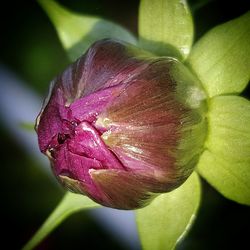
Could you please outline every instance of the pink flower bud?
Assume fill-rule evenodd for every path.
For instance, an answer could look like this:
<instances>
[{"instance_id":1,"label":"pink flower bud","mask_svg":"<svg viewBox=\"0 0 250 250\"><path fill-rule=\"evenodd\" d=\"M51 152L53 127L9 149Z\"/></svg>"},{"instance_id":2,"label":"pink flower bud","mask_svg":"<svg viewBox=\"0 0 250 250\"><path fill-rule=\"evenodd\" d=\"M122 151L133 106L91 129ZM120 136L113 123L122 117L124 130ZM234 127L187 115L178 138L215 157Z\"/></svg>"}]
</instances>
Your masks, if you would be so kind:
<instances>
[{"instance_id":1,"label":"pink flower bud","mask_svg":"<svg viewBox=\"0 0 250 250\"><path fill-rule=\"evenodd\" d=\"M46 100L44 106L37 119L36 127L41 151L49 157L55 176L65 187L74 192L86 195L100 204L118 209L135 209L146 205L156 194L168 192L180 186L191 174L203 149L203 145L206 134L206 122L205 118L206 104L206 96L198 81L188 70L184 65L175 59L166 57L156 57L129 44L112 40L101 40L92 45L87 52L68 68L52 82L49 96Z\"/></svg>"}]
</instances>

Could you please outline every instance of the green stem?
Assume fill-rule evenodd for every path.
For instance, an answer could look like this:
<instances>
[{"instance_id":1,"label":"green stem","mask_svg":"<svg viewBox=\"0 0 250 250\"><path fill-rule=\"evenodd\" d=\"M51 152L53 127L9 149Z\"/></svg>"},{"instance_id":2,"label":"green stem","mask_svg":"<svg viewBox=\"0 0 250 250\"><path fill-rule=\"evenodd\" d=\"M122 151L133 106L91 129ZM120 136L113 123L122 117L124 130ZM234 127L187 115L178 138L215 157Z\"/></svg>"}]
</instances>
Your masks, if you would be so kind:
<instances>
[{"instance_id":1,"label":"green stem","mask_svg":"<svg viewBox=\"0 0 250 250\"><path fill-rule=\"evenodd\" d=\"M73 213L78 211L82 209L85 209L92 208L100 206L88 198L84 196L67 192L61 201L40 228L35 234L27 243L22 249L23 250L30 250L32 249L36 246L50 233L64 220L70 215Z\"/></svg>"},{"instance_id":2,"label":"green stem","mask_svg":"<svg viewBox=\"0 0 250 250\"><path fill-rule=\"evenodd\" d=\"M34 131L35 124L34 123L22 122L18 125L21 127L21 128L27 131L34 132L35 130Z\"/></svg>"}]
</instances>

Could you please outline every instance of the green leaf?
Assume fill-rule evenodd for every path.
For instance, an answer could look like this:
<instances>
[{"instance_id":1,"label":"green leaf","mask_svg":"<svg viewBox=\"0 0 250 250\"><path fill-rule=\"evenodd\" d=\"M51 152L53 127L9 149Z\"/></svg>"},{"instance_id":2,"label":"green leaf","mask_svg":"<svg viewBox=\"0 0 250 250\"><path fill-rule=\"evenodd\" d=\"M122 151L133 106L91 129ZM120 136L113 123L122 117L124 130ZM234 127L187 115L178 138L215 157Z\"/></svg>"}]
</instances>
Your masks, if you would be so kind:
<instances>
[{"instance_id":1,"label":"green leaf","mask_svg":"<svg viewBox=\"0 0 250 250\"><path fill-rule=\"evenodd\" d=\"M72 62L85 52L92 43L98 40L105 38L113 38L118 39L135 44L136 40L131 33L117 24L111 22L98 17L89 16L75 13L64 8L54 1L42 0L38 0L38 1L50 18L54 25L58 33L58 35L64 47L67 51Z\"/></svg>"},{"instance_id":2,"label":"green leaf","mask_svg":"<svg viewBox=\"0 0 250 250\"><path fill-rule=\"evenodd\" d=\"M176 57L180 59L186 58L190 51L192 45L193 39L193 25L192 16L188 7L186 1L180 0L141 0L140 4L139 13L139 40L141 47L154 53L163 56L163 55L172 56Z\"/></svg>"},{"instance_id":3,"label":"green leaf","mask_svg":"<svg viewBox=\"0 0 250 250\"><path fill-rule=\"evenodd\" d=\"M211 99L210 104L210 108L208 116L209 134L205 146L207 150L201 156L198 166L198 172L214 187L222 194L226 197L240 203L250 205L250 101L238 96L219 96Z\"/></svg>"},{"instance_id":4,"label":"green leaf","mask_svg":"<svg viewBox=\"0 0 250 250\"><path fill-rule=\"evenodd\" d=\"M144 250L172 250L178 242L185 236L194 221L200 201L200 184L198 175L194 172L182 186L172 192L160 195L148 206L137 211L137 223L142 244Z\"/></svg>"},{"instance_id":5,"label":"green leaf","mask_svg":"<svg viewBox=\"0 0 250 250\"><path fill-rule=\"evenodd\" d=\"M216 27L210 31L196 43L189 56L188 63L200 79L210 97L223 94L240 93L245 88L249 81L250 77L250 24L250 11L238 18Z\"/></svg>"},{"instance_id":6,"label":"green leaf","mask_svg":"<svg viewBox=\"0 0 250 250\"><path fill-rule=\"evenodd\" d=\"M44 238L56 228L59 224L73 213L83 209L88 209L97 207L100 206L85 196L68 192L67 192L62 200L51 214L40 228L27 244L24 246L22 250L30 250L37 246Z\"/></svg>"}]
</instances>

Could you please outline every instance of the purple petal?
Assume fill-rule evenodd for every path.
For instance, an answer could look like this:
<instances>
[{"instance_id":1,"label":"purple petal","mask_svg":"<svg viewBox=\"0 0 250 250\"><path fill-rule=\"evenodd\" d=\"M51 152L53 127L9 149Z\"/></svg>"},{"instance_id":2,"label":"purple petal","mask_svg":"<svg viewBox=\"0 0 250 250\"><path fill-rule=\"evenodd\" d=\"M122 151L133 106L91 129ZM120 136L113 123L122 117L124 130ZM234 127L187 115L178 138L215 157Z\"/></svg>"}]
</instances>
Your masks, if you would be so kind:
<instances>
[{"instance_id":1,"label":"purple petal","mask_svg":"<svg viewBox=\"0 0 250 250\"><path fill-rule=\"evenodd\" d=\"M127 84L117 98L107 107L106 111L99 115L96 123L105 127L108 131L101 136L105 142L118 157L124 166L130 171L141 170L148 171L160 182L171 179L178 180L180 184L188 177L192 169L187 168L185 173L180 174L177 170L178 146L182 129L188 123L194 123L190 115L190 111L180 102L176 99L176 83L169 77L169 69L175 61L165 59L154 62L144 71L139 75L132 79L130 84Z\"/></svg>"},{"instance_id":2,"label":"purple petal","mask_svg":"<svg viewBox=\"0 0 250 250\"><path fill-rule=\"evenodd\" d=\"M123 209L130 209L142 207L157 193L168 192L181 185L192 172L198 159L206 134L206 127L203 108L202 91L197 80L181 63L174 59L165 57L157 58L143 51L125 43L109 40L103 40L97 42L80 58L53 81L53 87L37 120L37 129L39 145L42 152L47 154L52 164L53 172L61 183L71 191L82 193L103 205Z\"/></svg>"}]
</instances>

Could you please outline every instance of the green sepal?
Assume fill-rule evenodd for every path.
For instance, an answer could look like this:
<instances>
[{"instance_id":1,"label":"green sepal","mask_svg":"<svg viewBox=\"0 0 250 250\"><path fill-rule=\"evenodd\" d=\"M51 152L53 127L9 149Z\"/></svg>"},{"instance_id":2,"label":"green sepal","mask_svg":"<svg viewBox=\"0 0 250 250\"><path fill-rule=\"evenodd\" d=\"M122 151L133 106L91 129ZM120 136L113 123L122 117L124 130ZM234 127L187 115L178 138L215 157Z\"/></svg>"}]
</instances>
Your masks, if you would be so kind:
<instances>
[{"instance_id":1,"label":"green sepal","mask_svg":"<svg viewBox=\"0 0 250 250\"><path fill-rule=\"evenodd\" d=\"M250 12L248 12L240 17L218 26L212 29L199 40L193 48L188 59L188 64L198 76L207 92L210 97L216 96L216 95L240 93L245 88L249 81L250 77L250 24Z\"/></svg>"},{"instance_id":2,"label":"green sepal","mask_svg":"<svg viewBox=\"0 0 250 250\"><path fill-rule=\"evenodd\" d=\"M172 56L177 58L182 59L186 58L190 51L192 45L193 39L193 25L192 16L186 1L176 0L140 0L139 17L139 42L141 47L158 55L163 56Z\"/></svg>"},{"instance_id":3,"label":"green sepal","mask_svg":"<svg viewBox=\"0 0 250 250\"><path fill-rule=\"evenodd\" d=\"M117 24L113 23L102 18L86 15L75 13L61 6L54 1L38 0L38 1L48 15L55 27L63 46L68 53L69 56L72 61L76 60L80 55L84 54L91 44L98 40L105 38L113 38L136 44L136 40L132 34L128 31Z\"/></svg>"},{"instance_id":4,"label":"green sepal","mask_svg":"<svg viewBox=\"0 0 250 250\"><path fill-rule=\"evenodd\" d=\"M250 101L238 96L219 96L211 99L209 104L208 123L208 136L205 145L206 150L201 157L198 166L199 173L217 190L226 197L240 203L250 205Z\"/></svg>"},{"instance_id":5,"label":"green sepal","mask_svg":"<svg viewBox=\"0 0 250 250\"><path fill-rule=\"evenodd\" d=\"M169 193L159 195L158 197L154 199L150 205L137 211L137 223L142 246L144 250L150 250L154 249L161 250L172 250L180 240L186 235L195 219L200 201L201 189L198 175L194 172L182 186L175 190Z\"/></svg>"}]
</instances>

